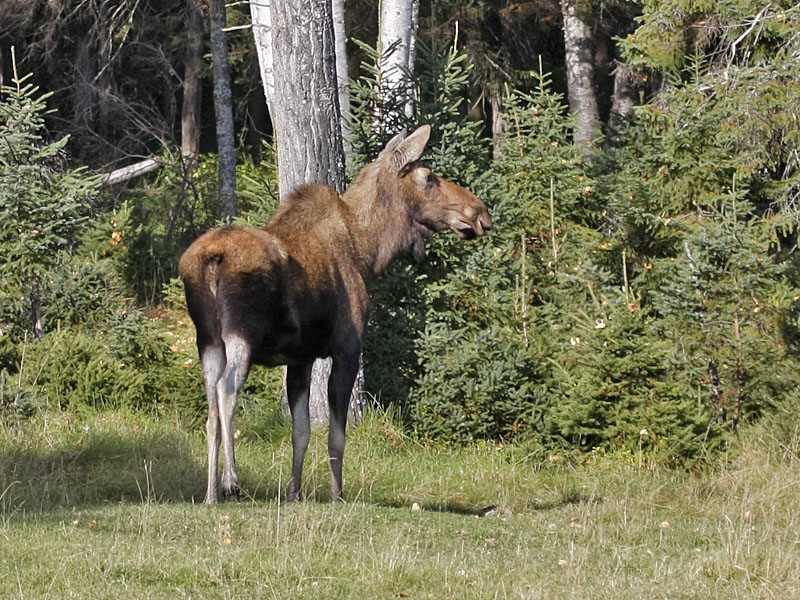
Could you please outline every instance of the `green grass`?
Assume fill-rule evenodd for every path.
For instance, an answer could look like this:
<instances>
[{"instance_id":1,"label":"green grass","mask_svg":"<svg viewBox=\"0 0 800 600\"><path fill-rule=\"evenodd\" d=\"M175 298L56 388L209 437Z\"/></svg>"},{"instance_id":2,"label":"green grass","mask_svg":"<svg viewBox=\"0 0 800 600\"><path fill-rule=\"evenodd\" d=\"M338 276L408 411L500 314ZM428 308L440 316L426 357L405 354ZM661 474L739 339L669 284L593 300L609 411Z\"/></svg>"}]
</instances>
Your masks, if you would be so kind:
<instances>
[{"instance_id":1,"label":"green grass","mask_svg":"<svg viewBox=\"0 0 800 600\"><path fill-rule=\"evenodd\" d=\"M249 409L240 420L237 450L246 501L209 507L198 504L204 489L204 443L201 426L189 428L178 419L114 412L39 415L33 422L0 425L0 598L475 598L675 599L688 598L800 598L800 474L796 439L789 447L763 433L748 435L737 458L695 474L659 468L634 456L589 456L577 464L512 446L481 445L462 449L420 444L404 436L388 415L372 416L350 435L345 464L345 505L329 505L324 432L316 432L307 459L306 502L290 505L279 501L289 473L289 427L271 414ZM489 505L497 508L491 516L476 516Z\"/></svg>"}]
</instances>

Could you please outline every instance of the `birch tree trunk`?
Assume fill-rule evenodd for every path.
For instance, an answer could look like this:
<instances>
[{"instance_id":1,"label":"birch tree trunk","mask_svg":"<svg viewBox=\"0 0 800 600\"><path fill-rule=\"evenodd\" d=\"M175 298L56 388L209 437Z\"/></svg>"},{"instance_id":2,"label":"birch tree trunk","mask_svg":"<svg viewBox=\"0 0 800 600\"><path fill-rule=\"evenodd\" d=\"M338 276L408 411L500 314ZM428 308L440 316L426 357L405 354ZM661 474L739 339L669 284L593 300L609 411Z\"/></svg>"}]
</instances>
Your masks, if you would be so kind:
<instances>
[{"instance_id":1,"label":"birch tree trunk","mask_svg":"<svg viewBox=\"0 0 800 600\"><path fill-rule=\"evenodd\" d=\"M226 220L238 215L238 205L236 193L236 163L231 82L227 43L223 29L226 25L226 9L225 0L211 0L210 13L211 47L212 51L216 131L219 167L219 181L221 208L221 216Z\"/></svg>"},{"instance_id":2,"label":"birch tree trunk","mask_svg":"<svg viewBox=\"0 0 800 600\"><path fill-rule=\"evenodd\" d=\"M580 0L560 0L563 22L566 57L568 96L571 113L575 113L575 126L573 136L573 142L578 145L590 144L600 133L600 122L597 101L594 86L594 66L592 46L592 32L580 7Z\"/></svg>"},{"instance_id":3,"label":"birch tree trunk","mask_svg":"<svg viewBox=\"0 0 800 600\"><path fill-rule=\"evenodd\" d=\"M336 71L338 83L338 93L341 116L340 120L345 158L346 163L350 162L352 155L352 147L350 141L350 121L351 115L349 89L349 79L345 24L345 0L332 0L332 13L335 42L336 64Z\"/></svg>"},{"instance_id":4,"label":"birch tree trunk","mask_svg":"<svg viewBox=\"0 0 800 600\"><path fill-rule=\"evenodd\" d=\"M345 159L342 137L333 17L330 0L255 0L259 5L250 4L257 47L268 42L269 46L257 51L276 138L280 192L283 199L295 186L305 183L318 182L330 185L340 193L346 188ZM312 423L319 424L328 421L327 383L330 367L330 359L316 361L312 374L310 409ZM361 382L357 380L351 401L351 414L360 415Z\"/></svg>"},{"instance_id":5,"label":"birch tree trunk","mask_svg":"<svg viewBox=\"0 0 800 600\"><path fill-rule=\"evenodd\" d=\"M252 27L264 93L271 118L274 118L273 100L275 87L274 80L272 53L272 30L270 4L271 0L250 0L250 6Z\"/></svg>"},{"instance_id":6,"label":"birch tree trunk","mask_svg":"<svg viewBox=\"0 0 800 600\"><path fill-rule=\"evenodd\" d=\"M379 116L379 127L385 127L392 133L401 128L405 117L413 117L414 107L411 79L410 75L413 71L416 57L416 36L418 27L419 7L419 0L382 0L380 5L379 42L381 83L384 114Z\"/></svg>"}]
</instances>

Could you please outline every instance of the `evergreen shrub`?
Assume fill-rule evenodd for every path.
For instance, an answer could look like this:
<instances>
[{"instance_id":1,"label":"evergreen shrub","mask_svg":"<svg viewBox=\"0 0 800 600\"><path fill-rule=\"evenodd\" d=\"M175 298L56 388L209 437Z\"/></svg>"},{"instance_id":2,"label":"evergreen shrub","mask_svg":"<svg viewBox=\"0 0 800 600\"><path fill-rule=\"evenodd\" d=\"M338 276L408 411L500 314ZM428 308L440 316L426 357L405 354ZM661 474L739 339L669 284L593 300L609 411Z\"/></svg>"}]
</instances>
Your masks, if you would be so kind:
<instances>
[{"instance_id":1,"label":"evergreen shrub","mask_svg":"<svg viewBox=\"0 0 800 600\"><path fill-rule=\"evenodd\" d=\"M490 207L496 227L490 237L465 245L444 234L434 238L423 266L399 265L378 284L377 305L366 350L367 382L382 399L403 404L406 419L421 436L461 443L476 439L525 440L543 448L612 449L651 453L679 465L725 448L735 427L797 403L797 283L783 236L794 227L785 217L796 187L791 181L772 182L774 151L787 152L787 143L748 127L745 142L733 125L736 109L723 90L710 88L701 65L692 65L704 80L679 85L658 103L641 107L617 146L591 152L571 145L571 122L562 97L552 92L547 74L535 75L531 94L508 90L504 104L505 134L490 166L478 142L452 145L434 143L430 156L442 173L470 186ZM439 105L421 103L420 120L442 114L459 128L458 98L463 97L463 85L438 96L427 91L437 76L420 76L420 98L438 99ZM738 80L750 90L757 77L751 74ZM459 62L452 61L441 66L458 69Z\"/></svg>"}]
</instances>

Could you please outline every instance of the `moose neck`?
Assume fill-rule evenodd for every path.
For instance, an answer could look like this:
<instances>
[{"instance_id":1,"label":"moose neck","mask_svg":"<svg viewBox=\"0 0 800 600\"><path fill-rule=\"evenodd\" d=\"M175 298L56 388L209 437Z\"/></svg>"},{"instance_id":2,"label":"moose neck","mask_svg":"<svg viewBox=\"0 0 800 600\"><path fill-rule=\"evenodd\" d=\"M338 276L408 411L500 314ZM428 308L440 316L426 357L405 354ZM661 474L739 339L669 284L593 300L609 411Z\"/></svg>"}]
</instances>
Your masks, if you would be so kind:
<instances>
[{"instance_id":1,"label":"moose neck","mask_svg":"<svg viewBox=\"0 0 800 600\"><path fill-rule=\"evenodd\" d=\"M404 188L399 177L377 162L366 166L341 198L353 213L353 241L364 261L362 272L366 277L371 278L384 270L395 256L409 248L413 240L413 221L403 194Z\"/></svg>"}]
</instances>

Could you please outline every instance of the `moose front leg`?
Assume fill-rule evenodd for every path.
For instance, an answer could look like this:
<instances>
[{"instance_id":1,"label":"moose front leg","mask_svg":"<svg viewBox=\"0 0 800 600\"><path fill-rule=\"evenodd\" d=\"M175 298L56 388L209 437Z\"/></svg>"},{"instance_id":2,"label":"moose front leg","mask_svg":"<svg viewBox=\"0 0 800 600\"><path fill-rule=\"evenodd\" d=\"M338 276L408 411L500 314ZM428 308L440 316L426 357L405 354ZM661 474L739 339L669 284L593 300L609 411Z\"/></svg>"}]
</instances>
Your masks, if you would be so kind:
<instances>
[{"instance_id":1,"label":"moose front leg","mask_svg":"<svg viewBox=\"0 0 800 600\"><path fill-rule=\"evenodd\" d=\"M347 415L353 388L359 367L359 352L333 357L332 368L328 383L328 398L330 410L330 417L328 446L331 474L331 502L344 502L342 476L343 458L346 436Z\"/></svg>"},{"instance_id":2,"label":"moose front leg","mask_svg":"<svg viewBox=\"0 0 800 600\"><path fill-rule=\"evenodd\" d=\"M304 459L310 438L309 398L311 377L313 362L301 365L292 365L288 367L286 381L288 402L292 419L292 441L293 451L292 478L289 484L287 494L287 500L293 502L299 500Z\"/></svg>"}]
</instances>

